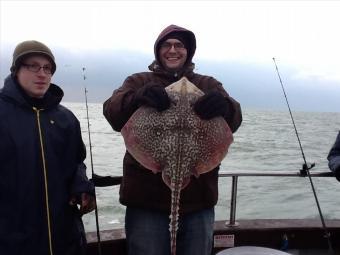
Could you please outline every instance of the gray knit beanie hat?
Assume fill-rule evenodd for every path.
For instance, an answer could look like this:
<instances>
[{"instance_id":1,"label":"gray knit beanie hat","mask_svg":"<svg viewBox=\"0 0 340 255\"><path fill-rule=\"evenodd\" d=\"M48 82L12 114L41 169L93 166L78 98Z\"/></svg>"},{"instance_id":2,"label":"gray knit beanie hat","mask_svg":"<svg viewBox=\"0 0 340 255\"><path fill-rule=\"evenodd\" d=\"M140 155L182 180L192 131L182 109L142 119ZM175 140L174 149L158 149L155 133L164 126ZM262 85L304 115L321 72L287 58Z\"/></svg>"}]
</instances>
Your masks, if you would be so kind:
<instances>
[{"instance_id":1,"label":"gray knit beanie hat","mask_svg":"<svg viewBox=\"0 0 340 255\"><path fill-rule=\"evenodd\" d=\"M44 44L40 42L33 40L27 40L29 41L24 41L18 44L15 49L13 53L13 58L12 65L10 69L11 73L16 73L19 68L21 65L24 58L30 55L43 55L49 59L52 65L52 74L55 72L56 68L55 60L54 56L49 48Z\"/></svg>"}]
</instances>

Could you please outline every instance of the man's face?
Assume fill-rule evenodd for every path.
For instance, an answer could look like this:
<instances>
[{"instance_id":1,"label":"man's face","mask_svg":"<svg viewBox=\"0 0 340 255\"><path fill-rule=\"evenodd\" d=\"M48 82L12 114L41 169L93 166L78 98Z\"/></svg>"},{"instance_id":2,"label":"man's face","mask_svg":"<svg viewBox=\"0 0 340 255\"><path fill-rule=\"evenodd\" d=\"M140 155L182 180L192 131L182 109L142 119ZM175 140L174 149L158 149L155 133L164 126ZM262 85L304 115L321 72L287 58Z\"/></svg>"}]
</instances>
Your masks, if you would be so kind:
<instances>
[{"instance_id":1,"label":"man's face","mask_svg":"<svg viewBox=\"0 0 340 255\"><path fill-rule=\"evenodd\" d=\"M161 64L168 70L173 71L177 71L182 68L185 63L187 59L187 49L186 49L181 41L177 39L168 39L162 43L159 49L159 55Z\"/></svg>"},{"instance_id":2,"label":"man's face","mask_svg":"<svg viewBox=\"0 0 340 255\"><path fill-rule=\"evenodd\" d=\"M47 57L37 55L35 56L31 56L23 60L22 64L19 69L17 73L17 78L19 83L23 89L30 97L37 98L42 98L45 94L49 87L52 75L51 72L52 66L50 62Z\"/></svg>"}]
</instances>

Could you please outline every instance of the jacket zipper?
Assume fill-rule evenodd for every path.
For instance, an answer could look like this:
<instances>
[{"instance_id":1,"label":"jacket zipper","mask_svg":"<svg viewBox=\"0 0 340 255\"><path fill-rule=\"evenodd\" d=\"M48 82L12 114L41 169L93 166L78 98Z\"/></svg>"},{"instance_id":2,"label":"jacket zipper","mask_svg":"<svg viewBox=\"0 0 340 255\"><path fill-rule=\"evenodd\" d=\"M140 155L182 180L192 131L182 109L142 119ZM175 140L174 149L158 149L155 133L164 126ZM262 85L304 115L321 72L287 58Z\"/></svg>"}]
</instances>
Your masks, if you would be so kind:
<instances>
[{"instance_id":1,"label":"jacket zipper","mask_svg":"<svg viewBox=\"0 0 340 255\"><path fill-rule=\"evenodd\" d=\"M47 171L46 165L45 154L43 143L43 137L41 128L40 117L40 111L44 110L42 109L38 109L35 107L33 107L34 112L35 111L37 119L37 123L38 127L40 144L41 153L43 170L44 178L45 198L46 206L46 213L48 228L49 249L49 251L50 255L53 255L52 242L52 236L50 214L49 199L48 190Z\"/></svg>"}]
</instances>

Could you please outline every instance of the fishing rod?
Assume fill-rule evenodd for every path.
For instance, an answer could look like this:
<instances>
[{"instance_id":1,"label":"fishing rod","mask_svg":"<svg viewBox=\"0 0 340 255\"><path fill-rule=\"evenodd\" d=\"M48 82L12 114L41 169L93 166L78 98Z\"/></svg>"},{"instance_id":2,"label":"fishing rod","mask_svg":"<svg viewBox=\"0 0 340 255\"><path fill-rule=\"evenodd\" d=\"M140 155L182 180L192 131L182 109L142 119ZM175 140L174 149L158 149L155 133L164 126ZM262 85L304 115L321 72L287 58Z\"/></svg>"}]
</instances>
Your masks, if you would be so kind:
<instances>
[{"instance_id":1,"label":"fishing rod","mask_svg":"<svg viewBox=\"0 0 340 255\"><path fill-rule=\"evenodd\" d=\"M276 71L282 88L289 111L290 115L298 141L301 153L304 161L302 169L300 170L300 174L303 176L308 176L311 186L316 203L322 225L324 232L324 237L327 238L328 246L329 250L333 255L334 253L331 241L331 235L327 227L326 226L323 215L314 186L311 175L309 170L315 166L315 162L308 166L305 156L300 139L291 110L286 93L284 87L276 62L274 57L273 56L273 61L275 65Z\"/></svg>"},{"instance_id":2,"label":"fishing rod","mask_svg":"<svg viewBox=\"0 0 340 255\"><path fill-rule=\"evenodd\" d=\"M86 68L84 67L82 68L83 72L84 87L85 101L87 118L88 138L89 140L90 156L91 170L92 174L92 178L93 180L96 176L94 173L92 147L91 138L90 125L88 107L87 92L86 84L85 80L86 80L85 72ZM101 255L102 253L101 246L101 242L99 226L98 215L97 201L96 196L96 192L94 192L95 200L96 201L95 210L96 229L98 245L98 254ZM94 187L96 186L94 183Z\"/></svg>"}]
</instances>

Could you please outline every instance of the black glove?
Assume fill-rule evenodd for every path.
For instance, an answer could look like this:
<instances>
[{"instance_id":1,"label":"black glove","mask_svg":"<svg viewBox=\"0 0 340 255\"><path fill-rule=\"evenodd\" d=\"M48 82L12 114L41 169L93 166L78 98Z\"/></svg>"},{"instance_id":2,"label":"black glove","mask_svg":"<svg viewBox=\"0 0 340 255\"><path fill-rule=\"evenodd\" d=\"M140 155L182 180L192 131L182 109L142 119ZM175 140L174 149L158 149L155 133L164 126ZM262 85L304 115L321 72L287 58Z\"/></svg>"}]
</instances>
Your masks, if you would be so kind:
<instances>
[{"instance_id":1,"label":"black glove","mask_svg":"<svg viewBox=\"0 0 340 255\"><path fill-rule=\"evenodd\" d=\"M155 84L147 84L141 88L137 91L134 97L134 101L137 106L146 105L157 109L159 112L168 109L170 106L170 100L166 91L165 92L165 88L159 85Z\"/></svg>"},{"instance_id":2,"label":"black glove","mask_svg":"<svg viewBox=\"0 0 340 255\"><path fill-rule=\"evenodd\" d=\"M208 120L214 117L221 116L227 118L229 118L232 114L232 108L231 104L221 93L217 92L209 92L197 100L194 106L194 110L199 117L203 119Z\"/></svg>"}]
</instances>

